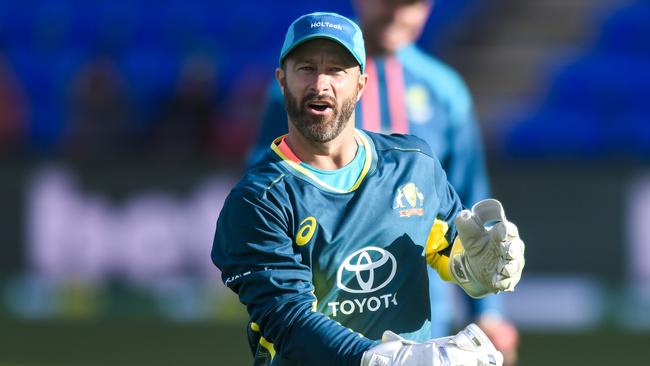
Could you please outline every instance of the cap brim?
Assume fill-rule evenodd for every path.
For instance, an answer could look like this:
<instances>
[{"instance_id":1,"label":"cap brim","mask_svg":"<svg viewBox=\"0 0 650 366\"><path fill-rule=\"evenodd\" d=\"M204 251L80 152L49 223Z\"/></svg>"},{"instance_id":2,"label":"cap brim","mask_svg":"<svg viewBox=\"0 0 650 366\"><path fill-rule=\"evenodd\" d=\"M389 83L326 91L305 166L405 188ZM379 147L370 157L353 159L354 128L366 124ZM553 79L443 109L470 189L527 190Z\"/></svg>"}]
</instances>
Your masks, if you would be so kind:
<instances>
[{"instance_id":1,"label":"cap brim","mask_svg":"<svg viewBox=\"0 0 650 366\"><path fill-rule=\"evenodd\" d=\"M280 60L281 64L289 54L295 49L299 46L310 40L317 39L327 39L335 42L342 46L357 62L362 69L364 64L347 45L335 37L331 35L325 34L310 34L296 41L281 55Z\"/></svg>"}]
</instances>

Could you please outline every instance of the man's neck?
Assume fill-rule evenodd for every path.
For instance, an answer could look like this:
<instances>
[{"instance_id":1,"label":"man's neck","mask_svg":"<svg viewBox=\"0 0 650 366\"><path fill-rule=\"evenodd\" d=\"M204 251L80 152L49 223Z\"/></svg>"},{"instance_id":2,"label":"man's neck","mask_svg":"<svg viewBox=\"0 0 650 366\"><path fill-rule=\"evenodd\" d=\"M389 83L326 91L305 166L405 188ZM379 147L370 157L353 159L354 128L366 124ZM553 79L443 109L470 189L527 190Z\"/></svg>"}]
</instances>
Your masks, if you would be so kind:
<instances>
[{"instance_id":1,"label":"man's neck","mask_svg":"<svg viewBox=\"0 0 650 366\"><path fill-rule=\"evenodd\" d=\"M290 123L289 132L285 140L287 144L298 158L303 162L315 168L322 170L334 170L342 168L353 160L357 151L357 144L355 139L354 124L350 122L337 137L330 141L323 143L312 141L306 138L296 129Z\"/></svg>"}]
</instances>

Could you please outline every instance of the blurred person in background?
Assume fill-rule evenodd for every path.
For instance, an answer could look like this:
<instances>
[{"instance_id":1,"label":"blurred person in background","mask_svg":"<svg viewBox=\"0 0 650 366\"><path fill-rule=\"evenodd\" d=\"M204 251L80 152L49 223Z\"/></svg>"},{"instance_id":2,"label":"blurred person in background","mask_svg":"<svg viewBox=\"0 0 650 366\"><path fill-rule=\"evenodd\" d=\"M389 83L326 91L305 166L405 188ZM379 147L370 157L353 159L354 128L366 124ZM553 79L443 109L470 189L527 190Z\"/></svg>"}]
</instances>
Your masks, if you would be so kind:
<instances>
[{"instance_id":1,"label":"blurred person in background","mask_svg":"<svg viewBox=\"0 0 650 366\"><path fill-rule=\"evenodd\" d=\"M69 125L65 138L64 149L74 157L84 159L108 159L119 156L131 147L135 134L133 117L125 78L119 69L114 59L106 55L101 55L89 60L87 64L80 69L72 84Z\"/></svg>"},{"instance_id":2,"label":"blurred person in background","mask_svg":"<svg viewBox=\"0 0 650 366\"><path fill-rule=\"evenodd\" d=\"M29 111L25 95L19 82L10 66L4 57L0 55L0 155L9 154L16 152L22 148L26 137Z\"/></svg>"},{"instance_id":3,"label":"blurred person in background","mask_svg":"<svg viewBox=\"0 0 650 366\"><path fill-rule=\"evenodd\" d=\"M259 115L265 96L265 85L259 82L264 76L258 68L249 67L242 71L234 86L228 90L228 95L223 98L223 109L213 131L212 144L218 156L227 161L240 163L244 161L249 148L254 141L257 128ZM248 101L243 103L240 101Z\"/></svg>"},{"instance_id":4,"label":"blurred person in background","mask_svg":"<svg viewBox=\"0 0 650 366\"><path fill-rule=\"evenodd\" d=\"M216 62L209 55L194 54L186 58L181 66L181 73L173 95L163 106L163 111L160 123L155 125L153 141L158 152L168 151L170 156L180 158L195 157L206 152L211 142L211 135L218 118L220 104L216 86L218 74Z\"/></svg>"},{"instance_id":5,"label":"blurred person in background","mask_svg":"<svg viewBox=\"0 0 650 366\"><path fill-rule=\"evenodd\" d=\"M462 78L451 68L417 47L414 43L422 32L433 6L432 0L352 0L365 38L368 82L356 112L356 126L369 131L413 134L427 141L442 164L450 181L466 207L488 197L490 192L484 159L483 145L470 93ZM460 294L468 303L471 315L503 354L506 365L516 364L518 333L513 324L504 317L500 298L492 296L475 301L464 294ZM250 158L251 163L257 161L275 138L288 132L283 97L276 82L269 89L267 105L263 115L261 130ZM453 303L450 293L454 288L430 273L430 290L432 321L432 337L439 337L450 333Z\"/></svg>"}]
</instances>

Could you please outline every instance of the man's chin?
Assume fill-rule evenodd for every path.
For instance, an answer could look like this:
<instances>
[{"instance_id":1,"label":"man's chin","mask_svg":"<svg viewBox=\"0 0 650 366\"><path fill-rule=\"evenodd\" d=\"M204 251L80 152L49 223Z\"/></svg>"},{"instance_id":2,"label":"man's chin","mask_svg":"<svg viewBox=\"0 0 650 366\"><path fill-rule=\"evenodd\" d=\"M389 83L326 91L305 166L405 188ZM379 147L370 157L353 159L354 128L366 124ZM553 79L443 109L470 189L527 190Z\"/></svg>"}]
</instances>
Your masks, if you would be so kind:
<instances>
[{"instance_id":1,"label":"man's chin","mask_svg":"<svg viewBox=\"0 0 650 366\"><path fill-rule=\"evenodd\" d=\"M321 143L325 143L330 141L336 138L340 133L340 131L336 132L334 126L330 125L330 121L307 121L303 120L303 125L298 129L301 134L308 140L315 142Z\"/></svg>"},{"instance_id":2,"label":"man's chin","mask_svg":"<svg viewBox=\"0 0 650 366\"><path fill-rule=\"evenodd\" d=\"M325 143L330 141L337 137L330 131L326 131L318 129L309 129L302 132L305 138L311 141L321 143Z\"/></svg>"},{"instance_id":3,"label":"man's chin","mask_svg":"<svg viewBox=\"0 0 650 366\"><path fill-rule=\"evenodd\" d=\"M315 115L307 113L303 113L301 116L300 123L308 129L312 130L320 130L324 131L331 128L335 125L336 121L335 116L321 115Z\"/></svg>"},{"instance_id":4,"label":"man's chin","mask_svg":"<svg viewBox=\"0 0 650 366\"><path fill-rule=\"evenodd\" d=\"M303 114L300 120L304 122L302 123L307 126L318 126L327 125L327 124L332 122L330 118L328 116L320 115L307 114Z\"/></svg>"}]
</instances>

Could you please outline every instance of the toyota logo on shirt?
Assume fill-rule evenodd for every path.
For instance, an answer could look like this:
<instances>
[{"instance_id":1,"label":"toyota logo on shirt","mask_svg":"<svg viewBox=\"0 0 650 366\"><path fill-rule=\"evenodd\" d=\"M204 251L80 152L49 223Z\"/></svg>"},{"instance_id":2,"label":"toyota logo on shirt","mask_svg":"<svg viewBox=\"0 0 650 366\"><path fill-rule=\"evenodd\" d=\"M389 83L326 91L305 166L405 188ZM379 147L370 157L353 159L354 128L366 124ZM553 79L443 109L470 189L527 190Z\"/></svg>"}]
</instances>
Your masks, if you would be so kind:
<instances>
[{"instance_id":1,"label":"toyota logo on shirt","mask_svg":"<svg viewBox=\"0 0 650 366\"><path fill-rule=\"evenodd\" d=\"M372 246L369 246L356 251L348 256L339 267L337 274L337 285L340 289L350 293L368 293L376 291L388 285L395 275L397 268L397 263L395 257L389 252L381 248Z\"/></svg>"}]
</instances>

